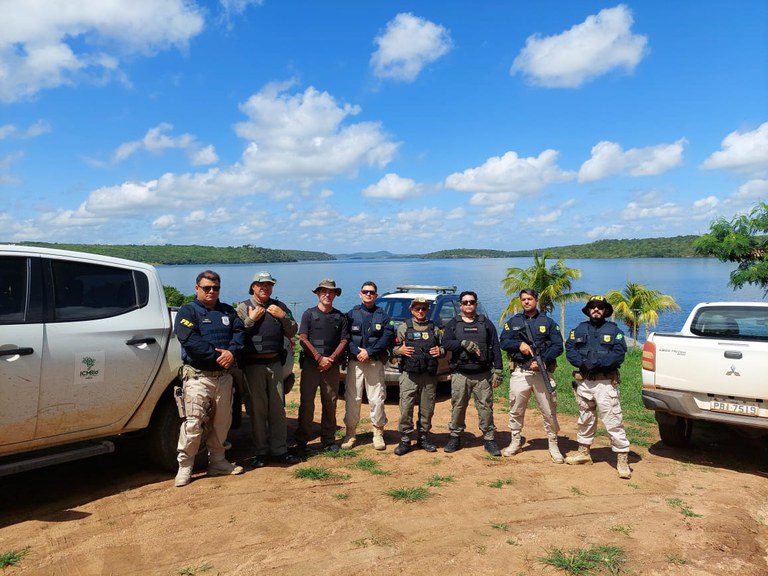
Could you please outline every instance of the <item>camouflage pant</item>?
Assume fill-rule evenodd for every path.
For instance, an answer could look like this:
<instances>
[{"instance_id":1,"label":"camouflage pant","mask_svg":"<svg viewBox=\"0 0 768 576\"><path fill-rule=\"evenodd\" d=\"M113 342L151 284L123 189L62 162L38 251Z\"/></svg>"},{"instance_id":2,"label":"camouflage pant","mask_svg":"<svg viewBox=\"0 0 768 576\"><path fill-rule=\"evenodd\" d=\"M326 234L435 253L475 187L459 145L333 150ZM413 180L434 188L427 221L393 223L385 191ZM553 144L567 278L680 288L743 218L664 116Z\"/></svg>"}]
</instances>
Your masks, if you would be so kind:
<instances>
[{"instance_id":1,"label":"camouflage pant","mask_svg":"<svg viewBox=\"0 0 768 576\"><path fill-rule=\"evenodd\" d=\"M531 394L535 395L538 404L544 421L544 429L549 437L555 437L559 429L556 411L556 393L553 393L551 402L547 394L541 373L517 368L510 375L509 400L510 404L509 415L509 427L513 436L519 435L524 424L525 414Z\"/></svg>"},{"instance_id":2,"label":"camouflage pant","mask_svg":"<svg viewBox=\"0 0 768 576\"><path fill-rule=\"evenodd\" d=\"M581 380L575 389L576 399L580 409L580 415L578 421L578 429L577 440L580 444L591 445L595 436L597 425L596 412L600 416L611 442L613 452L629 452L629 443L623 425L623 418L618 389L612 385L610 380Z\"/></svg>"},{"instance_id":3,"label":"camouflage pant","mask_svg":"<svg viewBox=\"0 0 768 576\"><path fill-rule=\"evenodd\" d=\"M232 375L227 372L210 372L197 370L189 366L183 366L183 395L186 416L181 425L178 446L178 461L181 466L191 466L199 449L204 430L207 430L206 441L210 463L221 462L225 457L225 450L223 444L227 437L232 421Z\"/></svg>"},{"instance_id":4,"label":"camouflage pant","mask_svg":"<svg viewBox=\"0 0 768 576\"><path fill-rule=\"evenodd\" d=\"M458 437L465 429L465 419L470 397L474 395L475 405L478 413L479 427L485 440L493 440L495 436L495 427L493 417L493 389L490 382L490 371L473 374L453 373L451 379L452 416L449 428L451 436Z\"/></svg>"}]
</instances>

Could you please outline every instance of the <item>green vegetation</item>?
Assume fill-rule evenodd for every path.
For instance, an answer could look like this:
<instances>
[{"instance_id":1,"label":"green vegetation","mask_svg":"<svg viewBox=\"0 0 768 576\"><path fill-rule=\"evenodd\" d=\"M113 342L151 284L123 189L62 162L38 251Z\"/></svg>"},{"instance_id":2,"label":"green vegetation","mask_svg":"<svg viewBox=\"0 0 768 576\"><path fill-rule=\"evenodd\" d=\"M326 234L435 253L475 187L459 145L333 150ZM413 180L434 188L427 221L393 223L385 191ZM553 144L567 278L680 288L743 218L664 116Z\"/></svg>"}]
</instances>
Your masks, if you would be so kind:
<instances>
[{"instance_id":1,"label":"green vegetation","mask_svg":"<svg viewBox=\"0 0 768 576\"><path fill-rule=\"evenodd\" d=\"M748 213L737 216L730 221L722 218L710 223L710 231L695 241L694 246L697 253L706 256L713 256L724 262L736 263L738 268L730 273L729 285L735 289L741 288L746 284L759 286L768 295L768 203L761 202Z\"/></svg>"},{"instance_id":2,"label":"green vegetation","mask_svg":"<svg viewBox=\"0 0 768 576\"><path fill-rule=\"evenodd\" d=\"M498 479L488 484L489 487L493 488L500 489L505 486L508 486L513 484L513 480L508 478L506 479Z\"/></svg>"},{"instance_id":3,"label":"green vegetation","mask_svg":"<svg viewBox=\"0 0 768 576\"><path fill-rule=\"evenodd\" d=\"M432 475L428 480L426 484L431 487L441 487L445 485L454 481L454 479L452 476L448 476Z\"/></svg>"},{"instance_id":4,"label":"green vegetation","mask_svg":"<svg viewBox=\"0 0 768 576\"><path fill-rule=\"evenodd\" d=\"M175 307L179 307L195 299L195 295L186 295L174 287L167 285L163 285L165 295L168 306Z\"/></svg>"},{"instance_id":5,"label":"green vegetation","mask_svg":"<svg viewBox=\"0 0 768 576\"><path fill-rule=\"evenodd\" d=\"M509 525L506 523L501 522L497 523L492 523L490 523L491 528L504 532L508 532L509 530Z\"/></svg>"},{"instance_id":6,"label":"green vegetation","mask_svg":"<svg viewBox=\"0 0 768 576\"><path fill-rule=\"evenodd\" d=\"M352 544L356 547L361 548L365 548L369 546L390 546L394 543L391 538L384 537L380 536L372 535L371 536L358 539L352 541Z\"/></svg>"},{"instance_id":7,"label":"green vegetation","mask_svg":"<svg viewBox=\"0 0 768 576\"><path fill-rule=\"evenodd\" d=\"M207 572L213 568L212 564L205 562L199 565L188 566L181 569L176 573L180 576L194 576L201 573Z\"/></svg>"},{"instance_id":8,"label":"green vegetation","mask_svg":"<svg viewBox=\"0 0 768 576\"><path fill-rule=\"evenodd\" d=\"M247 245L236 247L220 247L193 245L111 245L89 244L66 244L35 242L22 242L23 245L44 247L98 254L161 265L199 264L239 264L325 260L335 260L331 254L321 252L272 249Z\"/></svg>"},{"instance_id":9,"label":"green vegetation","mask_svg":"<svg viewBox=\"0 0 768 576\"><path fill-rule=\"evenodd\" d=\"M683 565L687 564L688 561L685 559L672 554L667 554L666 558L669 563L675 565Z\"/></svg>"},{"instance_id":10,"label":"green vegetation","mask_svg":"<svg viewBox=\"0 0 768 576\"><path fill-rule=\"evenodd\" d=\"M337 500L348 500L350 496L350 493L346 492L342 493L338 493L333 495Z\"/></svg>"},{"instance_id":11,"label":"green vegetation","mask_svg":"<svg viewBox=\"0 0 768 576\"><path fill-rule=\"evenodd\" d=\"M582 491L582 490L575 486L571 486L570 488L570 492L575 495L578 496L584 496L587 494L586 493Z\"/></svg>"},{"instance_id":12,"label":"green vegetation","mask_svg":"<svg viewBox=\"0 0 768 576\"><path fill-rule=\"evenodd\" d=\"M624 322L629 329L633 338L637 340L640 325L644 325L647 339L649 332L649 327L655 327L658 322L659 314L668 311L680 310L680 306L676 302L672 296L662 294L656 290L650 289L642 284L628 281L623 291L611 290L605 296L614 308L614 317Z\"/></svg>"},{"instance_id":13,"label":"green vegetation","mask_svg":"<svg viewBox=\"0 0 768 576\"><path fill-rule=\"evenodd\" d=\"M30 547L24 547L26 548L11 550L7 552L0 554L0 568L4 569L7 567L13 566L17 564L29 553Z\"/></svg>"},{"instance_id":14,"label":"green vegetation","mask_svg":"<svg viewBox=\"0 0 768 576\"><path fill-rule=\"evenodd\" d=\"M609 527L611 531L621 533L627 536L629 536L633 530L633 527L628 525L624 526L625 525L616 525L616 526Z\"/></svg>"},{"instance_id":15,"label":"green vegetation","mask_svg":"<svg viewBox=\"0 0 768 576\"><path fill-rule=\"evenodd\" d=\"M293 473L294 478L301 479L323 480L336 479L348 479L349 475L336 473L322 466L312 466L296 469Z\"/></svg>"},{"instance_id":16,"label":"green vegetation","mask_svg":"<svg viewBox=\"0 0 768 576\"><path fill-rule=\"evenodd\" d=\"M669 506L678 510L679 510L682 515L688 517L701 517L702 515L696 513L684 502L679 498L667 498L666 501Z\"/></svg>"},{"instance_id":17,"label":"green vegetation","mask_svg":"<svg viewBox=\"0 0 768 576\"><path fill-rule=\"evenodd\" d=\"M430 496L430 493L427 488L419 486L419 487L392 489L385 492L385 494L391 497L395 500L411 503L424 500Z\"/></svg>"},{"instance_id":18,"label":"green vegetation","mask_svg":"<svg viewBox=\"0 0 768 576\"><path fill-rule=\"evenodd\" d=\"M353 468L363 470L375 475L382 475L387 476L391 474L391 472L384 470L380 468L380 464L376 461L370 458L363 458L356 461L349 465L350 468Z\"/></svg>"},{"instance_id":19,"label":"green vegetation","mask_svg":"<svg viewBox=\"0 0 768 576\"><path fill-rule=\"evenodd\" d=\"M315 456L324 458L341 459L346 459L357 458L359 455L359 450L355 449L341 449L336 452L326 451L319 452Z\"/></svg>"},{"instance_id":20,"label":"green vegetation","mask_svg":"<svg viewBox=\"0 0 768 576\"><path fill-rule=\"evenodd\" d=\"M626 560L626 554L622 548L614 546L598 546L587 549L583 548L570 549L566 552L559 548L550 549L547 555L538 559L541 563L552 566L574 575L585 575L601 573L606 573L612 575L617 575L621 573L622 567Z\"/></svg>"}]
</instances>

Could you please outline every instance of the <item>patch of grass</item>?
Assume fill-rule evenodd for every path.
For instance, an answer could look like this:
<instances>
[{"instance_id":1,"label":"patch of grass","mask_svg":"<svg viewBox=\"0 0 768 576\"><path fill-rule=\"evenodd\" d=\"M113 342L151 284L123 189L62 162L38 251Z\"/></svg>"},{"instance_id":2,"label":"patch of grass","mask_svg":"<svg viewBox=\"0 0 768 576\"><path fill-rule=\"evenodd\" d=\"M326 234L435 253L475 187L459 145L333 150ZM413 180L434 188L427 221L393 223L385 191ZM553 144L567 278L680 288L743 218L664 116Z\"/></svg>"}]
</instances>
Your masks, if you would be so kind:
<instances>
[{"instance_id":1,"label":"patch of grass","mask_svg":"<svg viewBox=\"0 0 768 576\"><path fill-rule=\"evenodd\" d=\"M434 475L429 478L427 482L426 481L427 486L434 487L441 487L455 480L452 476L446 476Z\"/></svg>"},{"instance_id":2,"label":"patch of grass","mask_svg":"<svg viewBox=\"0 0 768 576\"><path fill-rule=\"evenodd\" d=\"M346 492L342 492L344 493L337 493L332 496L338 500L348 500L350 496L350 493Z\"/></svg>"},{"instance_id":3,"label":"patch of grass","mask_svg":"<svg viewBox=\"0 0 768 576\"><path fill-rule=\"evenodd\" d=\"M393 542L392 539L385 537L374 535L358 539L352 541L352 543L355 547L362 548L366 548L369 546L381 546L379 547L391 546Z\"/></svg>"},{"instance_id":4,"label":"patch of grass","mask_svg":"<svg viewBox=\"0 0 768 576\"><path fill-rule=\"evenodd\" d=\"M616 525L616 526L609 527L611 531L621 533L627 536L629 536L633 530L633 527L629 525L623 526L625 525Z\"/></svg>"},{"instance_id":5,"label":"patch of grass","mask_svg":"<svg viewBox=\"0 0 768 576\"><path fill-rule=\"evenodd\" d=\"M673 508L678 510L683 516L690 517L702 517L702 515L696 513L684 502L678 498L667 498L666 501L669 506Z\"/></svg>"},{"instance_id":6,"label":"patch of grass","mask_svg":"<svg viewBox=\"0 0 768 576\"><path fill-rule=\"evenodd\" d=\"M21 549L16 549L0 554L0 568L4 569L7 567L13 566L19 563L29 553L30 547L26 547Z\"/></svg>"},{"instance_id":7,"label":"patch of grass","mask_svg":"<svg viewBox=\"0 0 768 576\"><path fill-rule=\"evenodd\" d=\"M391 497L395 500L404 501L402 502L410 503L422 501L429 497L430 493L427 488L419 486L419 487L392 489L385 492L385 494Z\"/></svg>"},{"instance_id":8,"label":"patch of grass","mask_svg":"<svg viewBox=\"0 0 768 576\"><path fill-rule=\"evenodd\" d=\"M640 487L639 484L635 483L628 483L627 485L631 488L636 490L641 488Z\"/></svg>"},{"instance_id":9,"label":"patch of grass","mask_svg":"<svg viewBox=\"0 0 768 576\"><path fill-rule=\"evenodd\" d=\"M176 573L180 576L194 576L208 571L212 569L213 565L207 562L197 565L184 567Z\"/></svg>"},{"instance_id":10,"label":"patch of grass","mask_svg":"<svg viewBox=\"0 0 768 576\"><path fill-rule=\"evenodd\" d=\"M508 532L509 530L509 525L506 523L501 522L497 523L496 523L491 522L490 526L495 529L504 532Z\"/></svg>"},{"instance_id":11,"label":"patch of grass","mask_svg":"<svg viewBox=\"0 0 768 576\"><path fill-rule=\"evenodd\" d=\"M485 545L476 545L475 544L474 549L476 553L481 555L485 555L487 551L487 546Z\"/></svg>"},{"instance_id":12,"label":"patch of grass","mask_svg":"<svg viewBox=\"0 0 768 576\"><path fill-rule=\"evenodd\" d=\"M360 455L360 451L356 449L340 449L338 452L322 451L315 455L324 458L343 459L349 459L358 457Z\"/></svg>"},{"instance_id":13,"label":"patch of grass","mask_svg":"<svg viewBox=\"0 0 768 576\"><path fill-rule=\"evenodd\" d=\"M292 402L287 403L285 407L286 410L298 410L300 404L294 401L290 401Z\"/></svg>"},{"instance_id":14,"label":"patch of grass","mask_svg":"<svg viewBox=\"0 0 768 576\"><path fill-rule=\"evenodd\" d=\"M334 435L336 437L334 438L340 439L344 437L345 436L345 432L341 429L337 429Z\"/></svg>"},{"instance_id":15,"label":"patch of grass","mask_svg":"<svg viewBox=\"0 0 768 576\"><path fill-rule=\"evenodd\" d=\"M674 475L674 472L664 473L666 472L657 472L655 473L657 477L662 478L669 477Z\"/></svg>"},{"instance_id":16,"label":"patch of grass","mask_svg":"<svg viewBox=\"0 0 768 576\"><path fill-rule=\"evenodd\" d=\"M299 468L293 471L294 478L301 479L323 480L338 479L348 479L351 477L346 474L338 474L322 466L311 466L307 467Z\"/></svg>"},{"instance_id":17,"label":"patch of grass","mask_svg":"<svg viewBox=\"0 0 768 576\"><path fill-rule=\"evenodd\" d=\"M588 549L582 548L571 549L566 552L559 548L551 548L546 556L537 558L541 563L552 566L574 575L587 575L599 571L605 571L609 574L616 575L621 574L622 566L626 560L626 554L622 548L614 546L596 546Z\"/></svg>"},{"instance_id":18,"label":"patch of grass","mask_svg":"<svg viewBox=\"0 0 768 576\"><path fill-rule=\"evenodd\" d=\"M502 457L496 457L489 454L486 454L482 457L486 460L494 462L500 462L502 461Z\"/></svg>"},{"instance_id":19,"label":"patch of grass","mask_svg":"<svg viewBox=\"0 0 768 576\"><path fill-rule=\"evenodd\" d=\"M570 488L570 492L575 495L578 496L584 496L587 494L581 490L577 487L575 486L571 486Z\"/></svg>"},{"instance_id":20,"label":"patch of grass","mask_svg":"<svg viewBox=\"0 0 768 576\"><path fill-rule=\"evenodd\" d=\"M381 469L378 462L372 459L368 458L363 458L356 461L349 465L352 468L363 470L375 475L390 475L391 472Z\"/></svg>"},{"instance_id":21,"label":"patch of grass","mask_svg":"<svg viewBox=\"0 0 768 576\"><path fill-rule=\"evenodd\" d=\"M504 486L508 486L513 484L513 480L508 478L506 479L498 479L488 484L489 487L499 489L503 488Z\"/></svg>"},{"instance_id":22,"label":"patch of grass","mask_svg":"<svg viewBox=\"0 0 768 576\"><path fill-rule=\"evenodd\" d=\"M516 546L520 546L521 544L519 540L515 538L508 538L505 542L509 545Z\"/></svg>"},{"instance_id":23,"label":"patch of grass","mask_svg":"<svg viewBox=\"0 0 768 576\"><path fill-rule=\"evenodd\" d=\"M443 460L439 457L433 457L428 463L433 466L439 465L442 461Z\"/></svg>"},{"instance_id":24,"label":"patch of grass","mask_svg":"<svg viewBox=\"0 0 768 576\"><path fill-rule=\"evenodd\" d=\"M684 565L688 563L688 560L684 558L671 554L667 554L666 557L667 561L672 564L677 565Z\"/></svg>"}]
</instances>

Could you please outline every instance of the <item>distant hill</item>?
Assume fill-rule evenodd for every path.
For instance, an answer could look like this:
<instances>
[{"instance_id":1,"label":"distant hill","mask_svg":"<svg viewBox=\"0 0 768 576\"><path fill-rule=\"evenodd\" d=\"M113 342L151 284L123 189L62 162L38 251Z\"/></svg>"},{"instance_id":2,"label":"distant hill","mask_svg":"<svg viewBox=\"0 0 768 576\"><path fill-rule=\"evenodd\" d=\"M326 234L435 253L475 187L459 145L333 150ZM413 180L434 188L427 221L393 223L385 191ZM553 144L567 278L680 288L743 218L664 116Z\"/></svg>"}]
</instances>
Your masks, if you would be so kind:
<instances>
[{"instance_id":1,"label":"distant hill","mask_svg":"<svg viewBox=\"0 0 768 576\"><path fill-rule=\"evenodd\" d=\"M68 244L33 242L22 242L21 245L46 247L92 253L161 265L202 264L236 264L330 260L336 260L333 255L322 252L272 249L247 245L236 247L218 247L194 245L112 245L90 244Z\"/></svg>"},{"instance_id":2,"label":"distant hill","mask_svg":"<svg viewBox=\"0 0 768 576\"><path fill-rule=\"evenodd\" d=\"M639 258L696 257L692 242L700 236L694 235L681 236L658 238L601 240L586 244L559 246L540 249L509 251L478 249L464 249L446 250L429 253L420 256L427 259L456 258L503 258L532 256L534 252L541 253L545 251L555 258Z\"/></svg>"},{"instance_id":3,"label":"distant hill","mask_svg":"<svg viewBox=\"0 0 768 576\"><path fill-rule=\"evenodd\" d=\"M334 254L334 258L341 260L361 260L382 259L401 258L405 256L385 251L377 251L375 252L360 252L344 254Z\"/></svg>"}]
</instances>

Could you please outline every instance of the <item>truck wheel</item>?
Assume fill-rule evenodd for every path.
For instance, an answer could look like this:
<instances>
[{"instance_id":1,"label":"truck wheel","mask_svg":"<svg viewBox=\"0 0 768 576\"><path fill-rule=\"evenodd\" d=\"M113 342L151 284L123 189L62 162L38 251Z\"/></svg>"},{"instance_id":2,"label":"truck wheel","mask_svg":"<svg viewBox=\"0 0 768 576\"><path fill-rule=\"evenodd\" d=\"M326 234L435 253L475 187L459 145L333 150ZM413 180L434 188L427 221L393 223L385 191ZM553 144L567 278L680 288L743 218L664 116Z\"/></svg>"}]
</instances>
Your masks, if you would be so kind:
<instances>
[{"instance_id":1,"label":"truck wheel","mask_svg":"<svg viewBox=\"0 0 768 576\"><path fill-rule=\"evenodd\" d=\"M164 470L174 472L178 469L177 450L181 422L176 405L172 398L166 396L157 407L150 423L148 437L148 448L149 454L154 463ZM207 451L204 437L201 443L201 448L195 459L195 468L204 467L207 463Z\"/></svg>"},{"instance_id":2,"label":"truck wheel","mask_svg":"<svg viewBox=\"0 0 768 576\"><path fill-rule=\"evenodd\" d=\"M660 436L663 443L672 447L683 447L687 446L691 438L692 426L692 422L687 418L665 414L657 412L656 417Z\"/></svg>"}]
</instances>

